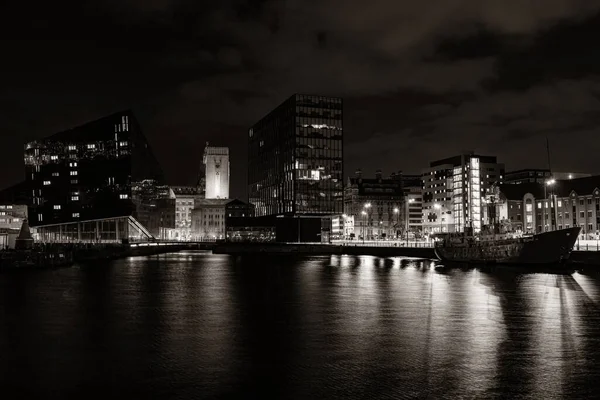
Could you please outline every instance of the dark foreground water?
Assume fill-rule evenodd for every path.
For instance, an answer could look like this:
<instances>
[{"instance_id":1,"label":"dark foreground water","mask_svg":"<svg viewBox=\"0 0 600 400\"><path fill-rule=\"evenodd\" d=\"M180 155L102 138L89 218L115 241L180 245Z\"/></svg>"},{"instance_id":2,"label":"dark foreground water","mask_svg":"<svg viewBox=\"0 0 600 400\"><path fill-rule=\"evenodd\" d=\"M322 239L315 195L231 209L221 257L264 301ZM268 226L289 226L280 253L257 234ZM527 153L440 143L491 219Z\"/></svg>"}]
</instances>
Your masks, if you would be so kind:
<instances>
[{"instance_id":1,"label":"dark foreground water","mask_svg":"<svg viewBox=\"0 0 600 400\"><path fill-rule=\"evenodd\" d=\"M203 253L181 253L151 257L132 258L101 265L58 270L0 274L0 388L8 400L11 389L19 398L98 399L125 398L235 398L344 399L415 398L525 398L538 399L595 397L600 379L600 279L583 275L519 274L511 270L480 271L476 269L439 271L430 263L397 258L355 257L267 257L241 258Z\"/></svg>"}]
</instances>

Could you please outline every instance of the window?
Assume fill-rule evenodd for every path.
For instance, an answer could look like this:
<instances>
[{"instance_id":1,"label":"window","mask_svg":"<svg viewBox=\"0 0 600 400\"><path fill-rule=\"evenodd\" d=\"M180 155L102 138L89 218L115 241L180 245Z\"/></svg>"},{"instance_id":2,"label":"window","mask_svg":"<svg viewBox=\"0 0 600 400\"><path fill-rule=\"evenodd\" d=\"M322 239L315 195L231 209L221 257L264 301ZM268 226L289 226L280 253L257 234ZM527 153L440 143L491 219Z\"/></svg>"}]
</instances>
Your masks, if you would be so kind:
<instances>
[{"instance_id":1,"label":"window","mask_svg":"<svg viewBox=\"0 0 600 400\"><path fill-rule=\"evenodd\" d=\"M580 199L579 203L582 207L584 204L584 200L582 199Z\"/></svg>"},{"instance_id":2,"label":"window","mask_svg":"<svg viewBox=\"0 0 600 400\"><path fill-rule=\"evenodd\" d=\"M537 208L540 209L542 208L542 203L540 202L537 203Z\"/></svg>"},{"instance_id":3,"label":"window","mask_svg":"<svg viewBox=\"0 0 600 400\"><path fill-rule=\"evenodd\" d=\"M562 201L560 200L558 200L558 207L562 207Z\"/></svg>"},{"instance_id":4,"label":"window","mask_svg":"<svg viewBox=\"0 0 600 400\"><path fill-rule=\"evenodd\" d=\"M95 149L96 147L96 145L94 144L88 144L87 147L89 149Z\"/></svg>"},{"instance_id":5,"label":"window","mask_svg":"<svg viewBox=\"0 0 600 400\"><path fill-rule=\"evenodd\" d=\"M52 175L54 177L58 177L59 176L59 172L53 172Z\"/></svg>"},{"instance_id":6,"label":"window","mask_svg":"<svg viewBox=\"0 0 600 400\"><path fill-rule=\"evenodd\" d=\"M126 141L122 141L118 144L122 147L126 147L128 144L128 142Z\"/></svg>"},{"instance_id":7,"label":"window","mask_svg":"<svg viewBox=\"0 0 600 400\"><path fill-rule=\"evenodd\" d=\"M54 205L54 207L52 207L56 210L60 210L61 209L61 205Z\"/></svg>"},{"instance_id":8,"label":"window","mask_svg":"<svg viewBox=\"0 0 600 400\"><path fill-rule=\"evenodd\" d=\"M588 227L588 232L590 232L594 230L594 228L593 224L589 224Z\"/></svg>"},{"instance_id":9,"label":"window","mask_svg":"<svg viewBox=\"0 0 600 400\"><path fill-rule=\"evenodd\" d=\"M51 181L43 181L43 185L48 186L46 185L51 185Z\"/></svg>"},{"instance_id":10,"label":"window","mask_svg":"<svg viewBox=\"0 0 600 400\"><path fill-rule=\"evenodd\" d=\"M72 181L71 179L71 184L78 184L78 180L77 179L73 179Z\"/></svg>"},{"instance_id":11,"label":"window","mask_svg":"<svg viewBox=\"0 0 600 400\"><path fill-rule=\"evenodd\" d=\"M590 198L587 199L587 204L590 205L592 204L592 199Z\"/></svg>"},{"instance_id":12,"label":"window","mask_svg":"<svg viewBox=\"0 0 600 400\"><path fill-rule=\"evenodd\" d=\"M51 155L51 160L58 160L58 156L56 155Z\"/></svg>"},{"instance_id":13,"label":"window","mask_svg":"<svg viewBox=\"0 0 600 400\"><path fill-rule=\"evenodd\" d=\"M532 204L526 204L526 212L532 212Z\"/></svg>"},{"instance_id":14,"label":"window","mask_svg":"<svg viewBox=\"0 0 600 400\"><path fill-rule=\"evenodd\" d=\"M73 176L74 176L78 175L78 171L70 171L70 175Z\"/></svg>"},{"instance_id":15,"label":"window","mask_svg":"<svg viewBox=\"0 0 600 400\"><path fill-rule=\"evenodd\" d=\"M74 151L76 150L76 146L74 145L69 145L68 148L69 151Z\"/></svg>"},{"instance_id":16,"label":"window","mask_svg":"<svg viewBox=\"0 0 600 400\"><path fill-rule=\"evenodd\" d=\"M72 217L74 218L78 218L80 217L80 213L72 213Z\"/></svg>"},{"instance_id":17,"label":"window","mask_svg":"<svg viewBox=\"0 0 600 400\"><path fill-rule=\"evenodd\" d=\"M588 213L588 218L592 218L593 216L593 211L589 210Z\"/></svg>"},{"instance_id":18,"label":"window","mask_svg":"<svg viewBox=\"0 0 600 400\"><path fill-rule=\"evenodd\" d=\"M128 198L128 194L121 194L119 195L120 199L126 199Z\"/></svg>"},{"instance_id":19,"label":"window","mask_svg":"<svg viewBox=\"0 0 600 400\"><path fill-rule=\"evenodd\" d=\"M76 162L70 162L69 165L71 167L77 167L78 165L78 163Z\"/></svg>"},{"instance_id":20,"label":"window","mask_svg":"<svg viewBox=\"0 0 600 400\"><path fill-rule=\"evenodd\" d=\"M565 212L564 216L565 214L565 219L568 219L569 218L569 214L570 213L566 212Z\"/></svg>"},{"instance_id":21,"label":"window","mask_svg":"<svg viewBox=\"0 0 600 400\"><path fill-rule=\"evenodd\" d=\"M77 196L72 196L71 199L73 201L78 201L79 199L79 197Z\"/></svg>"},{"instance_id":22,"label":"window","mask_svg":"<svg viewBox=\"0 0 600 400\"><path fill-rule=\"evenodd\" d=\"M43 220L43 214L39 213L41 214L38 214L38 222L42 222Z\"/></svg>"},{"instance_id":23,"label":"window","mask_svg":"<svg viewBox=\"0 0 600 400\"><path fill-rule=\"evenodd\" d=\"M585 218L585 212L584 211L580 211L580 218Z\"/></svg>"}]
</instances>

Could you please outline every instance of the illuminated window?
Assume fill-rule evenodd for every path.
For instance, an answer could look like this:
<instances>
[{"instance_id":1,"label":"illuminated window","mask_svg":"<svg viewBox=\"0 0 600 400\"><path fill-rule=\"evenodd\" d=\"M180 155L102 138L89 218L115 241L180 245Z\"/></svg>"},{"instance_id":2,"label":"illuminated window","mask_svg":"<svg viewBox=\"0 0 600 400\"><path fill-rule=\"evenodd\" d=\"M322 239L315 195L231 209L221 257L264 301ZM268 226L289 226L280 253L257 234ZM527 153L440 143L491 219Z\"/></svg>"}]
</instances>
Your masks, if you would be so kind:
<instances>
[{"instance_id":1,"label":"illuminated window","mask_svg":"<svg viewBox=\"0 0 600 400\"><path fill-rule=\"evenodd\" d=\"M58 177L59 176L59 172L53 172L52 175L54 177Z\"/></svg>"},{"instance_id":2,"label":"illuminated window","mask_svg":"<svg viewBox=\"0 0 600 400\"><path fill-rule=\"evenodd\" d=\"M58 160L58 156L56 155L51 155L51 160Z\"/></svg>"},{"instance_id":3,"label":"illuminated window","mask_svg":"<svg viewBox=\"0 0 600 400\"><path fill-rule=\"evenodd\" d=\"M71 167L77 167L78 165L78 163L76 162L70 162L69 165Z\"/></svg>"},{"instance_id":4,"label":"illuminated window","mask_svg":"<svg viewBox=\"0 0 600 400\"><path fill-rule=\"evenodd\" d=\"M61 205L54 205L54 209L56 210L60 210L61 209Z\"/></svg>"},{"instance_id":5,"label":"illuminated window","mask_svg":"<svg viewBox=\"0 0 600 400\"><path fill-rule=\"evenodd\" d=\"M78 180L76 179L72 179L71 182L71 184L78 184Z\"/></svg>"},{"instance_id":6,"label":"illuminated window","mask_svg":"<svg viewBox=\"0 0 600 400\"><path fill-rule=\"evenodd\" d=\"M126 141L122 141L118 144L122 147L126 147L128 144L128 142Z\"/></svg>"},{"instance_id":7,"label":"illuminated window","mask_svg":"<svg viewBox=\"0 0 600 400\"><path fill-rule=\"evenodd\" d=\"M70 171L70 175L73 176L74 176L78 175L78 171Z\"/></svg>"},{"instance_id":8,"label":"illuminated window","mask_svg":"<svg viewBox=\"0 0 600 400\"><path fill-rule=\"evenodd\" d=\"M50 185L51 183L51 181L43 181L43 185Z\"/></svg>"},{"instance_id":9,"label":"illuminated window","mask_svg":"<svg viewBox=\"0 0 600 400\"><path fill-rule=\"evenodd\" d=\"M542 208L542 203L540 202L537 203L537 208L540 209Z\"/></svg>"},{"instance_id":10,"label":"illuminated window","mask_svg":"<svg viewBox=\"0 0 600 400\"><path fill-rule=\"evenodd\" d=\"M43 214L38 214L38 222L42 222L43 220Z\"/></svg>"},{"instance_id":11,"label":"illuminated window","mask_svg":"<svg viewBox=\"0 0 600 400\"><path fill-rule=\"evenodd\" d=\"M72 217L74 218L78 218L80 217L80 213L72 213Z\"/></svg>"},{"instance_id":12,"label":"illuminated window","mask_svg":"<svg viewBox=\"0 0 600 400\"><path fill-rule=\"evenodd\" d=\"M121 194L119 195L120 199L128 199L128 194Z\"/></svg>"},{"instance_id":13,"label":"illuminated window","mask_svg":"<svg viewBox=\"0 0 600 400\"><path fill-rule=\"evenodd\" d=\"M558 207L562 207L562 201L560 200L558 200Z\"/></svg>"},{"instance_id":14,"label":"illuminated window","mask_svg":"<svg viewBox=\"0 0 600 400\"><path fill-rule=\"evenodd\" d=\"M74 151L76 150L76 146L74 145L69 145L68 148L69 151Z\"/></svg>"},{"instance_id":15,"label":"illuminated window","mask_svg":"<svg viewBox=\"0 0 600 400\"><path fill-rule=\"evenodd\" d=\"M79 197L77 196L72 196L71 199L73 201L78 201L79 199Z\"/></svg>"},{"instance_id":16,"label":"illuminated window","mask_svg":"<svg viewBox=\"0 0 600 400\"><path fill-rule=\"evenodd\" d=\"M88 144L87 147L89 149L95 149L96 147L96 145L94 144Z\"/></svg>"}]
</instances>

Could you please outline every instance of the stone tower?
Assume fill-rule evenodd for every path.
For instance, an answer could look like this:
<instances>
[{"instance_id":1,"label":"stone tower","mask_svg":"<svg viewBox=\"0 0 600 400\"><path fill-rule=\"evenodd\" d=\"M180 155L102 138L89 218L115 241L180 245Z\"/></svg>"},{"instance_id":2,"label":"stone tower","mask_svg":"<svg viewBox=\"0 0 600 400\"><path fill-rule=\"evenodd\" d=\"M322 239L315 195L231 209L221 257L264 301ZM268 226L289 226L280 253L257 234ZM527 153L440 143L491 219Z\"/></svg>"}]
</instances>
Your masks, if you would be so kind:
<instances>
[{"instance_id":1,"label":"stone tower","mask_svg":"<svg viewBox=\"0 0 600 400\"><path fill-rule=\"evenodd\" d=\"M207 143L204 153L203 159L203 163L205 167L205 199L229 199L229 182L230 176L229 149L226 147L212 147Z\"/></svg>"}]
</instances>

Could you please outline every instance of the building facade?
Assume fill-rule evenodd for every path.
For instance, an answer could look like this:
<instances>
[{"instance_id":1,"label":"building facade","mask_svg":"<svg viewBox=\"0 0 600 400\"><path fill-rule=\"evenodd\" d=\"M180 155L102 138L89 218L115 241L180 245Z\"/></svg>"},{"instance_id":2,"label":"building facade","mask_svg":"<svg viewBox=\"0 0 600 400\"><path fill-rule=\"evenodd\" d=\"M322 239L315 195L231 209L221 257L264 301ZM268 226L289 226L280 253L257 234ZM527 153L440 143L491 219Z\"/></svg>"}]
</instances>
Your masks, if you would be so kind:
<instances>
[{"instance_id":1,"label":"building facade","mask_svg":"<svg viewBox=\"0 0 600 400\"><path fill-rule=\"evenodd\" d=\"M204 151L203 162L205 169L205 185L206 189L205 196L206 199L229 199L229 193L230 172L229 151L228 147L217 147L209 146L208 143Z\"/></svg>"},{"instance_id":2,"label":"building facade","mask_svg":"<svg viewBox=\"0 0 600 400\"><path fill-rule=\"evenodd\" d=\"M490 156L480 156L472 152L432 162L429 167L423 170L423 230L429 233L452 232L463 232L466 227L472 226L475 232L480 231L482 226L481 199L485 194L486 190L496 183L502 183L504 176L504 164L497 163L496 157Z\"/></svg>"},{"instance_id":3,"label":"building facade","mask_svg":"<svg viewBox=\"0 0 600 400\"><path fill-rule=\"evenodd\" d=\"M593 176L589 177L554 181L550 184L529 183L518 185L500 185L495 202L488 201L488 208L492 207L497 210L488 214L498 214L500 221L505 218L512 230L528 233L535 233L578 226L582 228L582 236L587 239L594 239L600 230L600 176Z\"/></svg>"},{"instance_id":4,"label":"building facade","mask_svg":"<svg viewBox=\"0 0 600 400\"><path fill-rule=\"evenodd\" d=\"M192 213L192 219L191 238L196 241L217 240L222 240L226 238L226 233L229 219L233 218L240 219L253 217L254 211L251 205L240 200L234 199L197 199Z\"/></svg>"},{"instance_id":5,"label":"building facade","mask_svg":"<svg viewBox=\"0 0 600 400\"><path fill-rule=\"evenodd\" d=\"M169 238L175 240L182 240L184 241L192 239L192 211L194 208L196 201L203 198L202 189L199 185L197 186L170 186L175 195L175 227L169 234Z\"/></svg>"},{"instance_id":6,"label":"building facade","mask_svg":"<svg viewBox=\"0 0 600 400\"><path fill-rule=\"evenodd\" d=\"M343 150L342 99L328 97L295 94L253 126L249 132L249 149L248 172L249 196L250 202L255 205L257 216L276 215L290 215L325 216L341 214L343 206Z\"/></svg>"},{"instance_id":7,"label":"building facade","mask_svg":"<svg viewBox=\"0 0 600 400\"><path fill-rule=\"evenodd\" d=\"M405 229L404 216L405 199L401 175L394 175L393 177L384 179L380 170L376 171L375 178L363 178L362 173L359 169L353 178L348 178L344 193L344 214L353 217L354 223L354 233L365 240L372 240L396 238L402 235Z\"/></svg>"},{"instance_id":8,"label":"building facade","mask_svg":"<svg viewBox=\"0 0 600 400\"><path fill-rule=\"evenodd\" d=\"M164 228L174 228L175 218L175 196L165 183L162 171L135 118L130 111L123 111L46 138L26 143L25 151L26 184L29 188L31 199L28 211L30 225L40 240L67 242L71 241L118 242L125 240L146 240L159 236Z\"/></svg>"}]
</instances>

